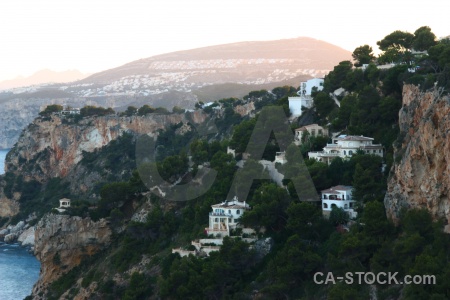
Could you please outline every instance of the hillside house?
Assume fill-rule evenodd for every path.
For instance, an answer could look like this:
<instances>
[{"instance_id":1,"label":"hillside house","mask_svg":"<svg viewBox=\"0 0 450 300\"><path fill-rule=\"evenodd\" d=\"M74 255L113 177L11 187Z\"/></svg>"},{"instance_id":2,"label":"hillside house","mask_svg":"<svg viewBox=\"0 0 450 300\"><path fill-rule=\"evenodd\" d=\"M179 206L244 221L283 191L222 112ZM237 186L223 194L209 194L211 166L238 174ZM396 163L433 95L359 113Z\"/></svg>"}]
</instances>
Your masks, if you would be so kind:
<instances>
[{"instance_id":1,"label":"hillside house","mask_svg":"<svg viewBox=\"0 0 450 300\"><path fill-rule=\"evenodd\" d=\"M275 158L274 163L278 163L283 164L287 163L286 155L285 151L281 152L276 152L276 154Z\"/></svg>"},{"instance_id":2,"label":"hillside house","mask_svg":"<svg viewBox=\"0 0 450 300\"><path fill-rule=\"evenodd\" d=\"M324 78L314 78L302 83L301 81L299 90L297 97L288 97L290 111L293 117L297 117L302 115L302 107L309 108L313 107L313 100L311 94L314 87L319 91L323 90L323 86Z\"/></svg>"},{"instance_id":3,"label":"hillside house","mask_svg":"<svg viewBox=\"0 0 450 300\"><path fill-rule=\"evenodd\" d=\"M212 211L209 215L209 227L204 229L208 235L213 235L217 237L222 237L230 235L230 231L237 228L239 218L243 215L245 211L250 209L250 207L245 201L243 202L238 201L237 197L235 197L230 201L225 201L219 204L212 205Z\"/></svg>"},{"instance_id":4,"label":"hillside house","mask_svg":"<svg viewBox=\"0 0 450 300\"><path fill-rule=\"evenodd\" d=\"M351 136L341 135L333 140L333 144L328 144L322 149L324 151L308 152L308 157L316 159L316 160L330 164L334 158L339 157L345 159L350 157L358 151L362 151L366 154L370 154L379 156L383 158L384 151L384 147L380 144L373 144L373 138L361 136Z\"/></svg>"},{"instance_id":5,"label":"hillside house","mask_svg":"<svg viewBox=\"0 0 450 300\"><path fill-rule=\"evenodd\" d=\"M70 208L71 204L71 200L66 198L63 198L59 200L60 204L59 208Z\"/></svg>"},{"instance_id":6,"label":"hillside house","mask_svg":"<svg viewBox=\"0 0 450 300\"><path fill-rule=\"evenodd\" d=\"M328 136L328 129L322 127L317 124L311 124L295 129L295 141L298 146L302 143L302 137L308 133L309 135L313 137L318 136Z\"/></svg>"},{"instance_id":7,"label":"hillside house","mask_svg":"<svg viewBox=\"0 0 450 300\"><path fill-rule=\"evenodd\" d=\"M324 216L328 216L333 208L334 207L343 209L348 213L351 218L355 218L357 216L357 212L354 210L356 201L352 199L352 186L348 186L338 185L325 190L321 190L322 207L322 211Z\"/></svg>"}]
</instances>

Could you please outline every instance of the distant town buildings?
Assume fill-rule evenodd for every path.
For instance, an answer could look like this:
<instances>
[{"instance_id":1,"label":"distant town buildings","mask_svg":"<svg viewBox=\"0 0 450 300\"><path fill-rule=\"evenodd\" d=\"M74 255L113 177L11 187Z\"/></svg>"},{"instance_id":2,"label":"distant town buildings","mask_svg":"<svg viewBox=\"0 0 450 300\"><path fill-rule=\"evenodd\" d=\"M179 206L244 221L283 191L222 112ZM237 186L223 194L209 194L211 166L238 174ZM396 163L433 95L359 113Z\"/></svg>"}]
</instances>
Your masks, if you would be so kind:
<instances>
[{"instance_id":1,"label":"distant town buildings","mask_svg":"<svg viewBox=\"0 0 450 300\"><path fill-rule=\"evenodd\" d=\"M311 95L313 88L317 88L317 91L321 91L323 88L324 78L314 78L305 82L301 82L299 91L297 97L288 97L290 111L293 117L297 117L302 115L302 107L309 108L313 107L313 99Z\"/></svg>"},{"instance_id":2,"label":"distant town buildings","mask_svg":"<svg viewBox=\"0 0 450 300\"><path fill-rule=\"evenodd\" d=\"M361 136L341 135L333 140L333 144L327 144L323 149L323 151L312 152L308 152L308 157L316 159L316 160L330 164L333 159L337 157L346 158L350 157L358 151L362 151L366 154L371 154L383 157L384 147L380 144L373 144L373 138Z\"/></svg>"},{"instance_id":3,"label":"distant town buildings","mask_svg":"<svg viewBox=\"0 0 450 300\"><path fill-rule=\"evenodd\" d=\"M350 218L354 218L357 217L357 212L354 210L356 201L352 199L352 192L353 186L348 186L338 185L325 190L321 190L322 207L322 211L324 216L329 216L333 208L334 207L338 208L342 208L344 211L348 213Z\"/></svg>"}]
</instances>

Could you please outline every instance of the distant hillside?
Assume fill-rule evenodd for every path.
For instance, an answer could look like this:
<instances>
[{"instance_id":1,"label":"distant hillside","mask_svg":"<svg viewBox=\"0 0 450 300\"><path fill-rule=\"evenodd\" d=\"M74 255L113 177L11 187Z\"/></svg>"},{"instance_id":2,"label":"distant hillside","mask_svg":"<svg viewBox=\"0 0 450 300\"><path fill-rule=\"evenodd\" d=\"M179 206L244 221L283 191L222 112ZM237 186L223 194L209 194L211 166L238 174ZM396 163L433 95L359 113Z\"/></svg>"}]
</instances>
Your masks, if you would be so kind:
<instances>
[{"instance_id":1,"label":"distant hillside","mask_svg":"<svg viewBox=\"0 0 450 300\"><path fill-rule=\"evenodd\" d=\"M48 69L44 69L39 71L28 77L19 77L14 79L2 81L0 83L0 90L5 89L10 89L14 88L40 84L47 83L60 83L71 82L79 80L85 78L89 74L84 74L77 70L70 70L59 72L53 71Z\"/></svg>"},{"instance_id":2,"label":"distant hillside","mask_svg":"<svg viewBox=\"0 0 450 300\"><path fill-rule=\"evenodd\" d=\"M138 107L146 104L156 107L164 107L170 110L175 106L192 109L197 101L207 102L232 97L241 97L254 90L270 90L275 87L287 85L298 87L300 82L313 77L323 77L341 61L351 59L351 53L341 48L328 43L310 38L300 38L272 41L235 43L175 52L138 60L113 69L97 73L78 81L84 75L77 71L57 72L46 70L41 71L28 78L15 82L16 86L29 86L1 91L0 94L0 148L10 148L17 140L21 132L37 115L39 111L49 104L69 105L75 107L90 105L111 107L118 111L124 111L129 104ZM12 87L13 81L0 83L0 88ZM54 82L55 84L38 85L38 77L41 82ZM70 83L56 83L64 81Z\"/></svg>"},{"instance_id":3,"label":"distant hillside","mask_svg":"<svg viewBox=\"0 0 450 300\"><path fill-rule=\"evenodd\" d=\"M299 38L270 41L264 41L244 42L220 45L170 53L134 61L119 67L94 74L82 81L86 83L110 83L126 76L139 75L155 76L162 73L185 73L188 77L183 79L187 82L198 82L199 79L213 83L221 83L243 81L249 82L264 79L265 83L285 80L299 75L322 76L334 67L339 61L351 59L351 52L323 41L304 37Z\"/></svg>"}]
</instances>

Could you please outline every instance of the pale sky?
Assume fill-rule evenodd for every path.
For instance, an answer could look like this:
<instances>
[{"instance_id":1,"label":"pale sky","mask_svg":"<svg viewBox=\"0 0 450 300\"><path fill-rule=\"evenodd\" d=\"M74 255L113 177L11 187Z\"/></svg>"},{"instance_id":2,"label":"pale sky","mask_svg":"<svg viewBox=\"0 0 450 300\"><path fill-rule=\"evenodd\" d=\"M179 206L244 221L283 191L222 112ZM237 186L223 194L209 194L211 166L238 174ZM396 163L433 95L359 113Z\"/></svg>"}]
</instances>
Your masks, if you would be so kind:
<instances>
[{"instance_id":1,"label":"pale sky","mask_svg":"<svg viewBox=\"0 0 450 300\"><path fill-rule=\"evenodd\" d=\"M225 1L203 0L71 0L8 0L0 2L0 80L10 79L19 75L28 76L41 69L47 68L57 71L76 69L86 73L92 73L116 67L131 61L169 52L212 45L244 41L271 40L307 36L334 44L350 51L363 44L369 44L377 51L376 42L395 30L413 31L422 26L429 26L438 37L450 35L450 0L415 1L395 0L364 1L358 0L257 0L229 0Z\"/></svg>"}]
</instances>

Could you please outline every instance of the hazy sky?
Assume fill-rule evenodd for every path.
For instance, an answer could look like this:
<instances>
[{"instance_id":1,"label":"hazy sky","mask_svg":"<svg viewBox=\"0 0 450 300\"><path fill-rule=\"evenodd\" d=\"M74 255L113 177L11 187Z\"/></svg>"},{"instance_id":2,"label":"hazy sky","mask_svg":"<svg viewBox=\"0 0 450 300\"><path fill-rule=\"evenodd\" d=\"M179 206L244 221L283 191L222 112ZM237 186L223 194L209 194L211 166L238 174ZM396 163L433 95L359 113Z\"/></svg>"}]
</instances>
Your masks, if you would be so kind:
<instances>
[{"instance_id":1,"label":"hazy sky","mask_svg":"<svg viewBox=\"0 0 450 300\"><path fill-rule=\"evenodd\" d=\"M369 44L376 48L376 42L395 30L404 30L413 33L418 27L428 25L438 37L450 35L450 0L415 1L391 0L368 1L354 0L257 0L238 0L217 1L211 0L83 0L9 0L0 2L0 80L13 78L19 75L28 76L40 69L47 68L58 71L73 69L91 73L115 67L134 60L168 52L239 41L280 39L306 36L326 41L351 51L362 44Z\"/></svg>"}]
</instances>

